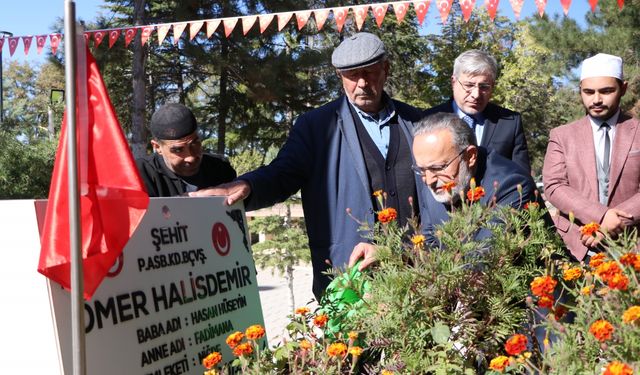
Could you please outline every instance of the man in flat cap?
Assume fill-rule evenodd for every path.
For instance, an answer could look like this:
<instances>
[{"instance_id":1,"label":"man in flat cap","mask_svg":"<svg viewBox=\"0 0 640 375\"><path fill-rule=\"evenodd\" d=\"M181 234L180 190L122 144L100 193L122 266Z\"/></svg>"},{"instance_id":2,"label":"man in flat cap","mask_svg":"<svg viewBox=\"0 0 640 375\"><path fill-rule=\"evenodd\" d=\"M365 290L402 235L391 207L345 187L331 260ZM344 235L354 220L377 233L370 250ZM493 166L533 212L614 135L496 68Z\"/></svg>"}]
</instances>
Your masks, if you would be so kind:
<instances>
[{"instance_id":1,"label":"man in flat cap","mask_svg":"<svg viewBox=\"0 0 640 375\"><path fill-rule=\"evenodd\" d=\"M622 58L605 54L598 54L582 62L580 81L580 93L587 115L575 122L552 129L544 162L543 177L547 199L558 209L559 213L554 219L558 231L573 256L579 261L598 252L603 233L599 232L594 236L583 236L579 230L583 225L593 222L600 224L601 231L605 231L614 237L627 228L637 227L640 222L640 127L639 121L620 111L620 101L628 86L623 77ZM571 224L569 220L570 212L575 216L575 224Z\"/></svg>"},{"instance_id":2,"label":"man in flat cap","mask_svg":"<svg viewBox=\"0 0 640 375\"><path fill-rule=\"evenodd\" d=\"M341 79L345 95L298 118L285 144L273 161L268 165L241 176L234 182L218 188L195 193L195 195L228 195L227 204L244 199L247 210L263 208L285 200L301 188L303 206L314 270L313 293L319 298L331 280L324 273L332 266L341 267L347 264L350 255L356 246L370 246L366 234L360 231L360 224L346 213L349 208L353 217L373 226L376 212L381 209L372 193L381 189L387 193L386 205L398 210L398 219L402 226L413 213L418 204L410 205L408 199L416 199L416 178L411 169L412 122L420 119L421 113L413 107L390 98L383 90L390 68L383 42L375 35L362 32L346 38L333 52L332 63Z\"/></svg>"},{"instance_id":3,"label":"man in flat cap","mask_svg":"<svg viewBox=\"0 0 640 375\"><path fill-rule=\"evenodd\" d=\"M150 126L152 137L151 143L154 154L135 160L150 197L160 197L177 196L203 188L231 181L236 177L236 173L227 160L217 155L203 153L202 146L195 117L189 108L181 104L173 103L163 105L152 115Z\"/></svg>"},{"instance_id":4,"label":"man in flat cap","mask_svg":"<svg viewBox=\"0 0 640 375\"><path fill-rule=\"evenodd\" d=\"M528 174L531 170L527 144L523 129L521 114L494 104L490 102L497 77L497 63L494 57L485 51L477 50L469 50L462 53L455 59L451 81L453 95L451 100L425 111L425 116L440 112L456 114L460 118L472 129L476 136L478 145L495 151L502 156L515 162Z\"/></svg>"}]
</instances>

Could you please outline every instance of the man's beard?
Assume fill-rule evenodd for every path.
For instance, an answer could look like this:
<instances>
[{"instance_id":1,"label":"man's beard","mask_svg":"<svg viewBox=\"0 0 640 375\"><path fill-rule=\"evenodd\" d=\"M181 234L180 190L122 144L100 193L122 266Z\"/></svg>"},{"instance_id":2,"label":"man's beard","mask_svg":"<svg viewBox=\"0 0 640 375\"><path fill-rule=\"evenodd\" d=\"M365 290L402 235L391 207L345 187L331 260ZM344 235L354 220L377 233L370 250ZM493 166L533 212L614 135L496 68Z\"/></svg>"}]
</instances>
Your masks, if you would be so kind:
<instances>
[{"instance_id":1,"label":"man's beard","mask_svg":"<svg viewBox=\"0 0 640 375\"><path fill-rule=\"evenodd\" d=\"M466 162L462 161L459 166L458 176L454 181L455 185L449 192L445 190L441 190L437 194L429 185L429 190L435 200L444 204L456 204L461 198L461 193L463 193L469 189L471 177L471 172ZM437 190L447 183L438 180L436 187Z\"/></svg>"}]
</instances>

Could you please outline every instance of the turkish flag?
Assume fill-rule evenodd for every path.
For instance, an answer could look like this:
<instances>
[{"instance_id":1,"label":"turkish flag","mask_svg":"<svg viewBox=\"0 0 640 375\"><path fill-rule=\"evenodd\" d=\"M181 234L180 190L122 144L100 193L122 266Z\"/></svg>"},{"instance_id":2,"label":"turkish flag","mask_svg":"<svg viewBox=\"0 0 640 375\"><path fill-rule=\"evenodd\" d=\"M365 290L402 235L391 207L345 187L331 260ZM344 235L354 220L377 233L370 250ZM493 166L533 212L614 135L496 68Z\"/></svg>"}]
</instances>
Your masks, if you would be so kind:
<instances>
[{"instance_id":1,"label":"turkish flag","mask_svg":"<svg viewBox=\"0 0 640 375\"><path fill-rule=\"evenodd\" d=\"M77 111L78 189L80 196L80 217L84 282L84 299L90 299L121 253L146 211L149 199L137 169L94 58L86 47L86 67L78 66L77 84L78 88ZM67 161L67 128L66 119L69 114L64 114L59 145L57 150L41 242L41 250L38 271L67 289L71 286L71 268Z\"/></svg>"}]
</instances>

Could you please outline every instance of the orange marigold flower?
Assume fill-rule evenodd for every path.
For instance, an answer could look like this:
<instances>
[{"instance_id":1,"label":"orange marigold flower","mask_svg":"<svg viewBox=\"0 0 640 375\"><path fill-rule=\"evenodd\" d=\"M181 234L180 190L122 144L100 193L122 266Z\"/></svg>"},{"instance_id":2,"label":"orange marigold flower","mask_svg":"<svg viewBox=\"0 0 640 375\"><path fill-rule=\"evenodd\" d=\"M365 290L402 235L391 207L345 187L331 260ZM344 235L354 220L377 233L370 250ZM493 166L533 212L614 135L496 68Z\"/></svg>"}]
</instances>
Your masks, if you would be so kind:
<instances>
[{"instance_id":1,"label":"orange marigold flower","mask_svg":"<svg viewBox=\"0 0 640 375\"><path fill-rule=\"evenodd\" d=\"M356 340L358 337L358 333L354 331L350 331L349 333L348 331L348 338L351 340Z\"/></svg>"},{"instance_id":2,"label":"orange marigold flower","mask_svg":"<svg viewBox=\"0 0 640 375\"><path fill-rule=\"evenodd\" d=\"M579 228L582 235L592 236L593 235L600 229L600 225L599 224L594 222L591 222Z\"/></svg>"},{"instance_id":3,"label":"orange marigold flower","mask_svg":"<svg viewBox=\"0 0 640 375\"><path fill-rule=\"evenodd\" d=\"M546 276L541 276L534 278L530 285L533 294L538 297L547 296L552 294L558 282L548 275L544 275Z\"/></svg>"},{"instance_id":4,"label":"orange marigold flower","mask_svg":"<svg viewBox=\"0 0 640 375\"><path fill-rule=\"evenodd\" d=\"M639 256L635 253L626 253L620 257L620 263L623 265L627 266L631 266L635 263L636 257Z\"/></svg>"},{"instance_id":5,"label":"orange marigold flower","mask_svg":"<svg viewBox=\"0 0 640 375\"><path fill-rule=\"evenodd\" d=\"M495 371L502 372L503 372L505 368L509 365L510 360L509 357L503 356L498 356L490 361L489 368Z\"/></svg>"},{"instance_id":6,"label":"orange marigold flower","mask_svg":"<svg viewBox=\"0 0 640 375\"><path fill-rule=\"evenodd\" d=\"M598 340L602 342L610 339L614 330L614 327L608 321L604 320L597 320L590 326L589 331Z\"/></svg>"},{"instance_id":7,"label":"orange marigold flower","mask_svg":"<svg viewBox=\"0 0 640 375\"><path fill-rule=\"evenodd\" d=\"M310 308L306 307L300 307L295 309L295 314L300 315L305 315L309 313L310 312Z\"/></svg>"},{"instance_id":8,"label":"orange marigold flower","mask_svg":"<svg viewBox=\"0 0 640 375\"><path fill-rule=\"evenodd\" d=\"M603 375L633 375L633 371L632 367L631 367L625 363L624 363L617 361L613 361L607 365L604 372L603 371Z\"/></svg>"},{"instance_id":9,"label":"orange marigold flower","mask_svg":"<svg viewBox=\"0 0 640 375\"><path fill-rule=\"evenodd\" d=\"M629 308L623 313L622 318L623 322L629 324L627 323L632 323L638 321L640 318L640 306L635 305Z\"/></svg>"},{"instance_id":10,"label":"orange marigold flower","mask_svg":"<svg viewBox=\"0 0 640 375\"><path fill-rule=\"evenodd\" d=\"M328 321L328 316L324 314L321 314L314 317L313 321L314 325L321 328L325 326Z\"/></svg>"},{"instance_id":11,"label":"orange marigold flower","mask_svg":"<svg viewBox=\"0 0 640 375\"><path fill-rule=\"evenodd\" d=\"M203 359L202 363L203 365L206 369L210 369L217 365L222 359L222 357L221 353L217 352L213 352Z\"/></svg>"},{"instance_id":12,"label":"orange marigold flower","mask_svg":"<svg viewBox=\"0 0 640 375\"><path fill-rule=\"evenodd\" d=\"M603 263L606 259L606 255L603 253L597 253L590 258L589 266L592 268L596 268Z\"/></svg>"},{"instance_id":13,"label":"orange marigold flower","mask_svg":"<svg viewBox=\"0 0 640 375\"><path fill-rule=\"evenodd\" d=\"M561 319L568 311L569 310L565 307L561 305L557 307L553 310L554 317L557 321Z\"/></svg>"},{"instance_id":14,"label":"orange marigold flower","mask_svg":"<svg viewBox=\"0 0 640 375\"><path fill-rule=\"evenodd\" d=\"M607 281L607 285L612 289L623 290L627 290L629 282L629 278L625 275L622 273L616 273Z\"/></svg>"},{"instance_id":15,"label":"orange marigold flower","mask_svg":"<svg viewBox=\"0 0 640 375\"><path fill-rule=\"evenodd\" d=\"M349 348L348 353L355 357L359 357L362 354L363 350L361 347L357 346L352 346L354 347Z\"/></svg>"},{"instance_id":16,"label":"orange marigold flower","mask_svg":"<svg viewBox=\"0 0 640 375\"><path fill-rule=\"evenodd\" d=\"M594 285L588 285L590 286L586 286L581 289L581 294L586 295L590 295L594 287Z\"/></svg>"},{"instance_id":17,"label":"orange marigold flower","mask_svg":"<svg viewBox=\"0 0 640 375\"><path fill-rule=\"evenodd\" d=\"M480 200L485 195L485 191L483 187L482 186L478 186L474 188L473 188L468 191L467 192L467 197L470 202L476 202Z\"/></svg>"},{"instance_id":18,"label":"orange marigold flower","mask_svg":"<svg viewBox=\"0 0 640 375\"><path fill-rule=\"evenodd\" d=\"M538 307L543 308L551 309L552 308L554 303L554 299L552 295L544 295L539 297L538 304L537 302Z\"/></svg>"},{"instance_id":19,"label":"orange marigold flower","mask_svg":"<svg viewBox=\"0 0 640 375\"><path fill-rule=\"evenodd\" d=\"M573 267L575 268L570 268L564 271L563 274L563 279L566 281L571 281L579 278L582 274L582 270L578 267Z\"/></svg>"},{"instance_id":20,"label":"orange marigold flower","mask_svg":"<svg viewBox=\"0 0 640 375\"><path fill-rule=\"evenodd\" d=\"M312 344L307 340L303 339L304 340L301 340L299 344L300 348L301 349L305 351L310 349L312 348Z\"/></svg>"},{"instance_id":21,"label":"orange marigold flower","mask_svg":"<svg viewBox=\"0 0 640 375\"><path fill-rule=\"evenodd\" d=\"M505 346L505 351L510 355L517 355L526 350L527 345L528 341L526 336L521 334L515 334L506 341Z\"/></svg>"},{"instance_id":22,"label":"orange marigold flower","mask_svg":"<svg viewBox=\"0 0 640 375\"><path fill-rule=\"evenodd\" d=\"M245 330L245 334L248 339L252 340L256 340L261 338L265 336L265 332L264 328L260 325L252 325Z\"/></svg>"},{"instance_id":23,"label":"orange marigold flower","mask_svg":"<svg viewBox=\"0 0 640 375\"><path fill-rule=\"evenodd\" d=\"M535 202L531 201L533 202L526 202L524 206L524 209L527 210L531 208L539 208L539 203Z\"/></svg>"},{"instance_id":24,"label":"orange marigold flower","mask_svg":"<svg viewBox=\"0 0 640 375\"><path fill-rule=\"evenodd\" d=\"M227 345L232 349L236 347L242 340L244 338L244 334L242 332L236 331L228 336L226 340Z\"/></svg>"},{"instance_id":25,"label":"orange marigold flower","mask_svg":"<svg viewBox=\"0 0 640 375\"><path fill-rule=\"evenodd\" d=\"M456 186L456 182L454 181L449 181L451 182L447 182L442 185L441 189L445 190L446 192L451 193L452 189Z\"/></svg>"},{"instance_id":26,"label":"orange marigold flower","mask_svg":"<svg viewBox=\"0 0 640 375\"><path fill-rule=\"evenodd\" d=\"M389 207L378 212L378 221L384 224L388 223L396 219L397 217L397 211L393 208Z\"/></svg>"},{"instance_id":27,"label":"orange marigold flower","mask_svg":"<svg viewBox=\"0 0 640 375\"><path fill-rule=\"evenodd\" d=\"M372 195L375 197L381 197L383 194L383 190L377 190L375 191L374 191Z\"/></svg>"},{"instance_id":28,"label":"orange marigold flower","mask_svg":"<svg viewBox=\"0 0 640 375\"><path fill-rule=\"evenodd\" d=\"M608 282L613 276L622 272L617 262L615 261L607 261L599 265L594 271L595 275L602 279L603 281Z\"/></svg>"},{"instance_id":29,"label":"orange marigold flower","mask_svg":"<svg viewBox=\"0 0 640 375\"><path fill-rule=\"evenodd\" d=\"M328 349L327 347L327 352L329 356L334 357L338 356L342 357L346 355L347 351L347 346L343 343L337 342L329 345Z\"/></svg>"},{"instance_id":30,"label":"orange marigold flower","mask_svg":"<svg viewBox=\"0 0 640 375\"><path fill-rule=\"evenodd\" d=\"M233 351L233 354L238 357L247 355L251 355L253 352L253 348L250 343L246 342L236 346Z\"/></svg>"}]
</instances>

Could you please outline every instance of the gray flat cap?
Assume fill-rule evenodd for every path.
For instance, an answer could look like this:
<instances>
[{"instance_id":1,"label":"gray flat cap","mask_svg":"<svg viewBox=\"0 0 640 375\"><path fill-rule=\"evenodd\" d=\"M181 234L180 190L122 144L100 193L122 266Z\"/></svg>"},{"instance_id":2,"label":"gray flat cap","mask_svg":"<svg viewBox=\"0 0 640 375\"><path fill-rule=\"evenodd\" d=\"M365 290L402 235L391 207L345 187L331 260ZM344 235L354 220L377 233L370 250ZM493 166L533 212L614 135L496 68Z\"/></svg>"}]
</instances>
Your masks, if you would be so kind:
<instances>
[{"instance_id":1,"label":"gray flat cap","mask_svg":"<svg viewBox=\"0 0 640 375\"><path fill-rule=\"evenodd\" d=\"M177 140L185 137L191 134L197 130L197 122L191 110L182 104L176 103L170 103L162 106L152 115L150 123L150 128L153 138L160 140Z\"/></svg>"},{"instance_id":2,"label":"gray flat cap","mask_svg":"<svg viewBox=\"0 0 640 375\"><path fill-rule=\"evenodd\" d=\"M386 53L383 42L375 35L370 33L362 32L353 35L343 40L341 44L335 49L332 55L332 65L339 70L348 70L360 68L372 65L383 59Z\"/></svg>"}]
</instances>

